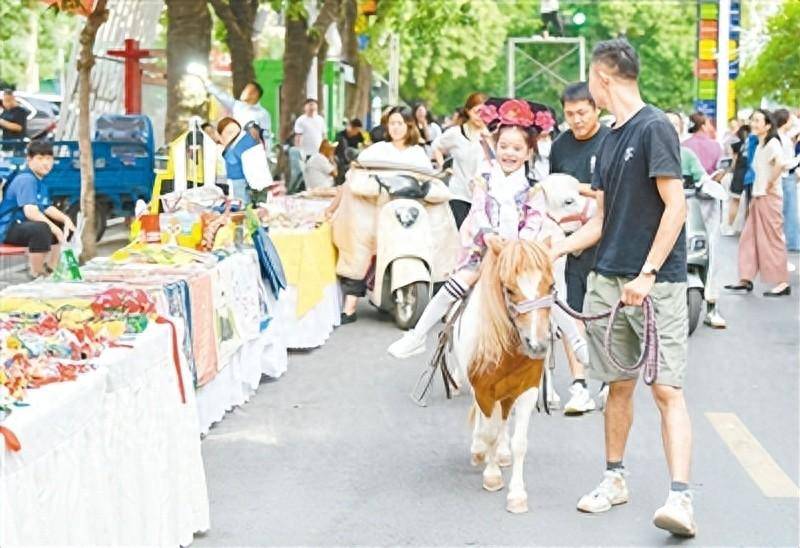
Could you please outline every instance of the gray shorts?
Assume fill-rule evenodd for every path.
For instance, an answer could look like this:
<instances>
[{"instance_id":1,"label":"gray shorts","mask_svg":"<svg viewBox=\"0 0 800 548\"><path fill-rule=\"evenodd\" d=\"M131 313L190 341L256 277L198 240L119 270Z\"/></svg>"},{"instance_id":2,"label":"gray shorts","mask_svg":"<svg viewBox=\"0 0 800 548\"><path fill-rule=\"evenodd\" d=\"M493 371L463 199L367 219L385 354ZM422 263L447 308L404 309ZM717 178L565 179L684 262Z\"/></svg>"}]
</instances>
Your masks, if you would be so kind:
<instances>
[{"instance_id":1,"label":"gray shorts","mask_svg":"<svg viewBox=\"0 0 800 548\"><path fill-rule=\"evenodd\" d=\"M686 297L687 283L664 283L655 284L650 294L654 305L659 343L658 373L655 384L682 387L687 365L688 318ZM643 313L641 307L625 307L620 312L613 326L611 341L613 353L620 362L626 365L633 365L640 356L642 348L643 326ZM590 357L588 372L591 378L607 383L638 378L638 372L632 373L621 370L608 361L604 347L607 318L587 323L586 333ZM588 277L587 290L583 311L589 315L607 310L619 301L624 284L630 279L618 277L607 277L592 271Z\"/></svg>"}]
</instances>

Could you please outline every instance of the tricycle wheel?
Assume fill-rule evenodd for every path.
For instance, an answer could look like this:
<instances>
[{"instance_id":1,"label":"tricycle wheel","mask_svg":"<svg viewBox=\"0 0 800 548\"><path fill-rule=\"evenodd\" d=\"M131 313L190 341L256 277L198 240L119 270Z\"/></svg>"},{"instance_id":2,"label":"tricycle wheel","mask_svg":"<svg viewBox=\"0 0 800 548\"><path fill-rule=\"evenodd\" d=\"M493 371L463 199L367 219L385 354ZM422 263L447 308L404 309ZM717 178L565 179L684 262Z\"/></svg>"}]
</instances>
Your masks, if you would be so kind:
<instances>
[{"instance_id":1,"label":"tricycle wheel","mask_svg":"<svg viewBox=\"0 0 800 548\"><path fill-rule=\"evenodd\" d=\"M108 208L102 203L96 201L95 210L95 229L96 241L100 241L102 238L107 227L108 215ZM70 205L67 210L66 213L75 224L77 221L77 215L80 210L80 204L76 202Z\"/></svg>"}]
</instances>

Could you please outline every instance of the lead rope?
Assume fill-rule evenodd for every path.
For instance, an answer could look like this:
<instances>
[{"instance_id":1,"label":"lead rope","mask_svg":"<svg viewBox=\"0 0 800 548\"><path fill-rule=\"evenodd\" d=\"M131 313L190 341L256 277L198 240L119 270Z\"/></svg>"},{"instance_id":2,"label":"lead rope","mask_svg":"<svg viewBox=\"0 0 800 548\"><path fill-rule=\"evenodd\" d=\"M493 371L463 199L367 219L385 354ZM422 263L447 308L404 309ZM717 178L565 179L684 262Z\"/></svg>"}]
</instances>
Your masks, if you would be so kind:
<instances>
[{"instance_id":1,"label":"lead rope","mask_svg":"<svg viewBox=\"0 0 800 548\"><path fill-rule=\"evenodd\" d=\"M642 304L644 319L644 337L642 353L637 361L631 365L626 365L620 362L612 352L611 339L613 324L619 312L625 305L620 301L607 311L596 314L584 314L577 312L555 296L554 303L565 312L573 318L588 322L609 317L604 338L604 350L609 361L616 367L622 371L629 373L642 369L644 383L651 386L657 378L658 368L659 347L654 307L651 297L647 295Z\"/></svg>"}]
</instances>

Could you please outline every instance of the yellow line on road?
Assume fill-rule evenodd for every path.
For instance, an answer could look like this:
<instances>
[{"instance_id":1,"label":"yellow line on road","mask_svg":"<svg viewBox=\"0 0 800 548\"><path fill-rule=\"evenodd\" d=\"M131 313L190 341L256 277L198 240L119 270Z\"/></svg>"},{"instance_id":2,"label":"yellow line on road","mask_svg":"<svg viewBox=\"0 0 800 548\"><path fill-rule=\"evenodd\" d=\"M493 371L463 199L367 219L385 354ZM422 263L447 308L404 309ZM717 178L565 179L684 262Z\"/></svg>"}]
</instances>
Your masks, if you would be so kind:
<instances>
[{"instance_id":1,"label":"yellow line on road","mask_svg":"<svg viewBox=\"0 0 800 548\"><path fill-rule=\"evenodd\" d=\"M725 443L751 478L758 486L766 497L800 497L800 489L780 467L747 428L735 413L716 413L706 412L706 416Z\"/></svg>"}]
</instances>

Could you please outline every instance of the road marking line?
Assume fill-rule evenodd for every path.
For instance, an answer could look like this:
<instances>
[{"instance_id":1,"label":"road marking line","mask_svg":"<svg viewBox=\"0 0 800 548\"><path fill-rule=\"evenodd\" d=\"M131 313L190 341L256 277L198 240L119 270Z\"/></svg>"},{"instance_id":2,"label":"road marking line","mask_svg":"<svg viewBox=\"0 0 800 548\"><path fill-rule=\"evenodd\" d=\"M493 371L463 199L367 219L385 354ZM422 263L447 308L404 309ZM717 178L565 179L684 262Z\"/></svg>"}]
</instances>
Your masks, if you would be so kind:
<instances>
[{"instance_id":1,"label":"road marking line","mask_svg":"<svg viewBox=\"0 0 800 548\"><path fill-rule=\"evenodd\" d=\"M705 412L706 416L735 457L766 497L788 497L795 498L800 497L800 489L780 467L747 428L735 413L717 413Z\"/></svg>"}]
</instances>

